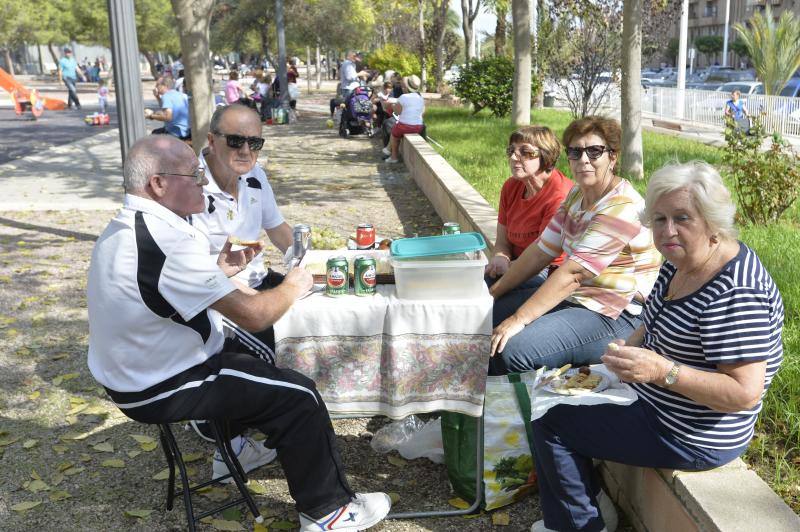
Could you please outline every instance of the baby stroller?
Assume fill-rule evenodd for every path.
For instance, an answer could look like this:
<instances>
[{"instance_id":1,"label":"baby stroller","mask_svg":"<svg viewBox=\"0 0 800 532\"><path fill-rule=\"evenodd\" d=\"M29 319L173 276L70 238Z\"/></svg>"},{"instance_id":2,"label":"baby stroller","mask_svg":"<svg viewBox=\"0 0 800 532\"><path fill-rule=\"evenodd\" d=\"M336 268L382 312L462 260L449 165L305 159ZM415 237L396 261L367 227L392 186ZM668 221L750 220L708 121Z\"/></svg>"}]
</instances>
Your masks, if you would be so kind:
<instances>
[{"instance_id":1,"label":"baby stroller","mask_svg":"<svg viewBox=\"0 0 800 532\"><path fill-rule=\"evenodd\" d=\"M372 105L369 88L362 86L358 86L345 99L345 106L343 110L339 124L339 135L344 138L357 134L364 134L370 137L373 135L372 112Z\"/></svg>"}]
</instances>

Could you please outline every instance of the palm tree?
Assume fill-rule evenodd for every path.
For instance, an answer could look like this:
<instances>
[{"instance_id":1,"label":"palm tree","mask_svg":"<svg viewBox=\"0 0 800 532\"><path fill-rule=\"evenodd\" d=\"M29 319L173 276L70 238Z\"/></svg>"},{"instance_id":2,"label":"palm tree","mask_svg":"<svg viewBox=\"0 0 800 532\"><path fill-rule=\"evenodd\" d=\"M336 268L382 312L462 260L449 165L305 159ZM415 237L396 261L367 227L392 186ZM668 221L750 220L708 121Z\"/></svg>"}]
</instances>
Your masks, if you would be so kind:
<instances>
[{"instance_id":1,"label":"palm tree","mask_svg":"<svg viewBox=\"0 0 800 532\"><path fill-rule=\"evenodd\" d=\"M758 77L764 85L765 93L769 95L778 95L789 80L800 67L800 22L791 11L785 11L776 23L771 9L768 5L764 13L756 12L749 21L749 27L736 23L734 27L747 48Z\"/></svg>"},{"instance_id":2,"label":"palm tree","mask_svg":"<svg viewBox=\"0 0 800 532\"><path fill-rule=\"evenodd\" d=\"M643 157L641 115L641 82L640 78L642 37L642 18L643 0L626 0L624 4L623 21L622 66L621 122L623 131L622 162L621 173L630 178L641 179L643 175Z\"/></svg>"},{"instance_id":3,"label":"palm tree","mask_svg":"<svg viewBox=\"0 0 800 532\"><path fill-rule=\"evenodd\" d=\"M516 126L530 125L531 93L531 63L532 59L531 46L531 0L512 0L512 23L514 35L514 59L515 67L513 89L512 124Z\"/></svg>"}]
</instances>

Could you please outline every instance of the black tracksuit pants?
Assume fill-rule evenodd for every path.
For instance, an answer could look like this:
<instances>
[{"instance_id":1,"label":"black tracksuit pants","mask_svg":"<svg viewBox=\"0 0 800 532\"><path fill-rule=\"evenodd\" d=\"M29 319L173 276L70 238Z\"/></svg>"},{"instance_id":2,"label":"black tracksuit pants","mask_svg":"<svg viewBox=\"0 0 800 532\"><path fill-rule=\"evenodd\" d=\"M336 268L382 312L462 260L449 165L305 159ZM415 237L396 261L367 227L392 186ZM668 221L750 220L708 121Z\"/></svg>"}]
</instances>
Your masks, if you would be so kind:
<instances>
[{"instance_id":1,"label":"black tracksuit pants","mask_svg":"<svg viewBox=\"0 0 800 532\"><path fill-rule=\"evenodd\" d=\"M349 503L354 494L345 477L328 411L312 380L292 370L278 368L249 352L238 340L229 340L222 352L198 365L141 392L119 392L107 390L113 401L129 417L139 422L152 424L195 419L225 419L230 422L232 434L246 427L256 428L267 436L265 446L276 449L285 473L291 495L296 502L297 510L317 519Z\"/></svg>"}]
</instances>

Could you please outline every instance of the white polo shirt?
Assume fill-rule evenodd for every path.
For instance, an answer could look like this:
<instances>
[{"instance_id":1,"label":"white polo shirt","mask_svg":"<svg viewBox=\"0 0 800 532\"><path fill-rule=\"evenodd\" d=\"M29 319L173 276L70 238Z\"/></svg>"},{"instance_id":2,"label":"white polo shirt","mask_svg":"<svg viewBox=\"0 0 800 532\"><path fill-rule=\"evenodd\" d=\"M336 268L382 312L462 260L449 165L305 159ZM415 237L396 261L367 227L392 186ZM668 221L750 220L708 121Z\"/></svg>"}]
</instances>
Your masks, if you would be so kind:
<instances>
[{"instance_id":1,"label":"white polo shirt","mask_svg":"<svg viewBox=\"0 0 800 532\"><path fill-rule=\"evenodd\" d=\"M152 200L127 194L122 209L102 233L93 250L87 288L90 336L89 341L88 366L95 379L106 387L119 392L142 391L206 360L221 350L223 345L222 316L208 307L235 289L234 285L218 267L215 258L209 255L207 238L182 218Z\"/></svg>"},{"instance_id":2,"label":"white polo shirt","mask_svg":"<svg viewBox=\"0 0 800 532\"><path fill-rule=\"evenodd\" d=\"M192 225L205 234L210 242L209 252L216 258L230 235L245 240L255 240L260 237L262 229L267 230L274 229L284 222L265 172L259 165L255 165L247 174L239 176L238 199L220 189L205 161L204 153L199 156L200 166L204 168L209 182L204 188L206 199L206 210L201 214L192 215L191 220ZM235 278L252 287L258 286L267 274L264 264L263 254L258 254Z\"/></svg>"}]
</instances>

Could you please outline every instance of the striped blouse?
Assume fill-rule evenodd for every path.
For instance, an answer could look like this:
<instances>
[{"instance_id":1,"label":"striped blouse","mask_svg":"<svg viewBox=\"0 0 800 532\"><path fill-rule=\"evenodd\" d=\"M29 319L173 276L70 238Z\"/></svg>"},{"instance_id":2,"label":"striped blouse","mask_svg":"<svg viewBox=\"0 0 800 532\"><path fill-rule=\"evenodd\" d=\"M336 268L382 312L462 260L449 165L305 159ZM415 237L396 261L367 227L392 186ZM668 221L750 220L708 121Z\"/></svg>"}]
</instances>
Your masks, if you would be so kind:
<instances>
[{"instance_id":1,"label":"striped blouse","mask_svg":"<svg viewBox=\"0 0 800 532\"><path fill-rule=\"evenodd\" d=\"M578 186L573 187L537 242L540 250L556 258L564 251L568 258L593 273L595 277L585 281L567 300L609 317L616 319L625 309L634 314L639 314L641 307L630 303L637 293L644 299L651 291L658 274L661 258L653 244L651 231L640 223L639 215L644 207L644 200L627 180L623 180L588 210L582 210L581 203L584 195Z\"/></svg>"},{"instance_id":2,"label":"striped blouse","mask_svg":"<svg viewBox=\"0 0 800 532\"><path fill-rule=\"evenodd\" d=\"M681 364L703 370L715 371L717 365L767 360L767 365L762 400L783 358L781 335L784 317L783 303L777 287L755 253L740 242L740 251L717 275L697 291L683 298L670 301L663 299L676 269L669 261L663 265L653 291L647 301L644 312L645 335L643 346ZM716 449L734 449L747 445L753 434L755 421L762 406L761 400L753 409L732 413L717 412L684 396L653 384L632 384L640 398L653 405L663 426L678 439L690 445Z\"/></svg>"}]
</instances>

